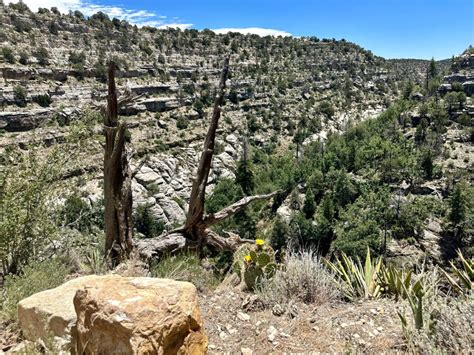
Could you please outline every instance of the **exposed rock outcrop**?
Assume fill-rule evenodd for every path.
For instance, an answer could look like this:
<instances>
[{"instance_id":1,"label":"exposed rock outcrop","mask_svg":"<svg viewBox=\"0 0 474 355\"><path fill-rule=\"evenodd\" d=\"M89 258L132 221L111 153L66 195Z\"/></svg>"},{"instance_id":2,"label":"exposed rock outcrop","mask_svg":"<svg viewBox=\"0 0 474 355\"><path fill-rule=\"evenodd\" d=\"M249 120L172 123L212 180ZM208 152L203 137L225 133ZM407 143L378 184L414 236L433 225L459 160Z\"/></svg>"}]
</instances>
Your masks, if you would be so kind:
<instances>
[{"instance_id":1,"label":"exposed rock outcrop","mask_svg":"<svg viewBox=\"0 0 474 355\"><path fill-rule=\"evenodd\" d=\"M55 345L64 350L70 350L73 342L72 337L75 332L76 314L73 303L73 299L78 289L82 288L86 285L93 285L101 280L101 276L92 275L71 280L56 288L37 293L19 302L18 309L18 317L21 330L25 339L33 342L42 341L46 343L53 336Z\"/></svg>"},{"instance_id":2,"label":"exposed rock outcrop","mask_svg":"<svg viewBox=\"0 0 474 355\"><path fill-rule=\"evenodd\" d=\"M207 338L203 330L201 317L198 304L197 293L195 286L189 283L164 279L142 278L124 278L117 276L106 276L99 283L78 291L74 299L74 304L78 317L77 321L78 349L79 353L90 354L204 354L207 349Z\"/></svg>"},{"instance_id":3,"label":"exposed rock outcrop","mask_svg":"<svg viewBox=\"0 0 474 355\"><path fill-rule=\"evenodd\" d=\"M98 354L201 354L207 351L207 338L203 330L196 288L191 283L152 278L127 278L116 275L97 276L93 275L71 280L56 288L35 294L21 301L18 307L19 324L26 340L49 344L52 337L56 348L73 353Z\"/></svg>"}]
</instances>

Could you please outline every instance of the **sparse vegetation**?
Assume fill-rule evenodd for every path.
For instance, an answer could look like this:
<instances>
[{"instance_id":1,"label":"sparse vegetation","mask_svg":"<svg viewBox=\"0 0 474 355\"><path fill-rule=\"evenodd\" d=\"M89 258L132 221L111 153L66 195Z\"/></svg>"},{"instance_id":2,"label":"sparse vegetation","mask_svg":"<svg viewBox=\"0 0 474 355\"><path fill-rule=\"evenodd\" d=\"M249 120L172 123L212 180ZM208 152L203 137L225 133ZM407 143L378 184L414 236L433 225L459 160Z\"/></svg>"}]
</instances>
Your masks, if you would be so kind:
<instances>
[{"instance_id":1,"label":"sparse vegetation","mask_svg":"<svg viewBox=\"0 0 474 355\"><path fill-rule=\"evenodd\" d=\"M20 299L79 275L111 273L110 253L125 250L121 233L104 249L103 223L119 217L135 240L111 272L126 276L149 276L193 282L199 290L200 303L214 323L205 325L215 352L241 351L250 333L265 351L307 352L309 344L326 341L324 352L466 352L472 348L473 272L474 191L472 185L474 129L472 119L472 48L450 62L402 59L385 60L347 40L215 33L209 30L139 27L101 12L86 18L79 10L62 15L56 7L32 12L21 2L0 6L2 51L4 86L0 99L3 111L0 121L0 246L1 275L0 338L3 324L16 324L16 304ZM118 211L126 205L128 218L114 212L105 219L103 193L111 179L103 179L103 147L123 140L115 166L127 180L106 205ZM230 69L222 104L212 109L223 53L230 53ZM116 62L118 107L102 107L113 91L106 92L108 62ZM216 137L207 137L204 152L200 149L211 115L222 110ZM113 114L124 124L112 134L103 114ZM252 195L271 196L240 208ZM148 252L146 245L164 245L163 252ZM286 328L292 318L298 327ZM245 339L236 347L235 336ZM301 344L285 348L290 341Z\"/></svg>"}]
</instances>

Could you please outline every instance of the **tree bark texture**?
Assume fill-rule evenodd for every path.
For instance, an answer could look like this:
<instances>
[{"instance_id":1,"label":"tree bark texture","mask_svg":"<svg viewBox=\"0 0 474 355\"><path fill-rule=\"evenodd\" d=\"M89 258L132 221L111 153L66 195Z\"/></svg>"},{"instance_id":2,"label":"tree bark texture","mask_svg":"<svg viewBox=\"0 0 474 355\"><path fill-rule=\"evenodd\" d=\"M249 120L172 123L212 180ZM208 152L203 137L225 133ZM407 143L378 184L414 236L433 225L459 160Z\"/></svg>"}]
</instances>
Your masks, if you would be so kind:
<instances>
[{"instance_id":1,"label":"tree bark texture","mask_svg":"<svg viewBox=\"0 0 474 355\"><path fill-rule=\"evenodd\" d=\"M126 147L126 141L125 137L126 125L118 120L118 111L119 107L115 83L115 73L116 67L115 63L110 63L108 71L108 90L106 114L104 118L104 132L106 140L104 155L104 184L105 230L105 247L106 255L114 267L129 256L133 248L132 196L131 183L131 172L129 164L129 156Z\"/></svg>"}]
</instances>

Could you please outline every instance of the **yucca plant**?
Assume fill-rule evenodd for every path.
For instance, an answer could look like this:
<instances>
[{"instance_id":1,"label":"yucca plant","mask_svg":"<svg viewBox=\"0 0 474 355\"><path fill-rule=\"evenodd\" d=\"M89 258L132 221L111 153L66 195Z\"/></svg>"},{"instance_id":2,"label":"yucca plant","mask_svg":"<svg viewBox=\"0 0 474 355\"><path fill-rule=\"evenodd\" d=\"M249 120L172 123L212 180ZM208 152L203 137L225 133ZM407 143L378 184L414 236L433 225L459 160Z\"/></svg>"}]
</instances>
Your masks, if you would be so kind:
<instances>
[{"instance_id":1,"label":"yucca plant","mask_svg":"<svg viewBox=\"0 0 474 355\"><path fill-rule=\"evenodd\" d=\"M448 273L443 270L443 272L451 286L462 294L466 294L467 292L471 292L473 288L474 272L474 259L466 260L460 250L458 250L457 253L461 262L462 268L463 269L456 267L452 261L450 263L454 274L457 278L457 280Z\"/></svg>"},{"instance_id":2,"label":"yucca plant","mask_svg":"<svg viewBox=\"0 0 474 355\"><path fill-rule=\"evenodd\" d=\"M329 268L335 273L338 278L338 282L342 289L345 295L349 300L353 300L358 297L369 298L378 298L381 293L381 285L379 281L379 275L382 264L382 258L371 259L370 250L368 247L364 265L363 266L359 257L355 261L344 253L334 263L326 259L323 260Z\"/></svg>"},{"instance_id":3,"label":"yucca plant","mask_svg":"<svg viewBox=\"0 0 474 355\"><path fill-rule=\"evenodd\" d=\"M399 298L406 299L408 295L406 290L410 289L412 277L412 271L405 272L401 269L398 269L392 265L388 266L382 266L380 274L380 280L379 280L382 285L382 291L387 294L396 296L394 297L397 302Z\"/></svg>"},{"instance_id":4,"label":"yucca plant","mask_svg":"<svg viewBox=\"0 0 474 355\"><path fill-rule=\"evenodd\" d=\"M107 269L107 266L104 258L102 254L98 248L89 251L86 256L85 264L86 266L92 274L96 274L98 275L106 273Z\"/></svg>"},{"instance_id":5,"label":"yucca plant","mask_svg":"<svg viewBox=\"0 0 474 355\"><path fill-rule=\"evenodd\" d=\"M422 281L421 279L415 282L411 288L406 287L402 282L401 287L408 300L414 318L415 324L416 329L422 329L424 324L423 309L423 299L424 293ZM401 320L403 327L406 328L408 324L406 317L400 312L398 314Z\"/></svg>"},{"instance_id":6,"label":"yucca plant","mask_svg":"<svg viewBox=\"0 0 474 355\"><path fill-rule=\"evenodd\" d=\"M413 317L415 328L419 330L423 328L427 329L431 332L435 324L433 316L425 306L428 301L433 299L438 294L439 278L438 273L439 269L436 267L427 272L425 271L412 277L417 279L415 282L410 275L410 282L407 282L407 278L400 277L400 279L405 281L400 283L400 287L402 291L400 294L403 298L407 300L411 309ZM400 311L398 314L404 328L405 330L408 324L406 317Z\"/></svg>"}]
</instances>

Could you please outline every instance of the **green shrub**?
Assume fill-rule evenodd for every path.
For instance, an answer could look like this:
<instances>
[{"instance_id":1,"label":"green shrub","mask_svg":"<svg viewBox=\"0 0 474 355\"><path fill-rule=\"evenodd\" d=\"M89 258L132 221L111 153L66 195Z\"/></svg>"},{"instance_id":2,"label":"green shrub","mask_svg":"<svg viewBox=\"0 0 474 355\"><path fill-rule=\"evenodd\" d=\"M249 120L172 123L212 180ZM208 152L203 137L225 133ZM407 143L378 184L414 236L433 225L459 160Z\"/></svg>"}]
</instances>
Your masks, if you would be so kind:
<instances>
[{"instance_id":1,"label":"green shrub","mask_svg":"<svg viewBox=\"0 0 474 355\"><path fill-rule=\"evenodd\" d=\"M30 32L32 29L32 27L30 23L23 20L15 15L12 15L11 17L12 23L16 31L21 33L22 32Z\"/></svg>"},{"instance_id":2,"label":"green shrub","mask_svg":"<svg viewBox=\"0 0 474 355\"><path fill-rule=\"evenodd\" d=\"M39 104L40 106L45 107L49 107L52 101L50 96L47 94L42 94L33 97L33 101Z\"/></svg>"},{"instance_id":3,"label":"green shrub","mask_svg":"<svg viewBox=\"0 0 474 355\"><path fill-rule=\"evenodd\" d=\"M0 211L0 258L4 274L17 274L21 272L22 268L32 260L36 260L50 256L52 251L47 248L59 237L56 208L50 201L57 199L59 183L66 163L74 153L67 151L67 157L64 151L64 147L55 147L45 155L43 146L37 148L31 147L26 154L13 150L7 158L9 162L0 176L0 194L1 198Z\"/></svg>"},{"instance_id":4,"label":"green shrub","mask_svg":"<svg viewBox=\"0 0 474 355\"><path fill-rule=\"evenodd\" d=\"M105 65L103 64L101 60L97 61L94 67L94 74L97 80L103 83L105 83L107 80L107 69Z\"/></svg>"},{"instance_id":5,"label":"green shrub","mask_svg":"<svg viewBox=\"0 0 474 355\"><path fill-rule=\"evenodd\" d=\"M244 196L241 187L234 181L230 179L226 178L222 178L218 180L218 181L210 197L207 198L205 202L206 212L209 213L215 213L227 206L235 202Z\"/></svg>"},{"instance_id":6,"label":"green shrub","mask_svg":"<svg viewBox=\"0 0 474 355\"><path fill-rule=\"evenodd\" d=\"M80 64L84 65L85 63L86 57L84 52L71 52L68 59L69 63L73 64Z\"/></svg>"},{"instance_id":7,"label":"green shrub","mask_svg":"<svg viewBox=\"0 0 474 355\"><path fill-rule=\"evenodd\" d=\"M20 53L20 58L19 60L20 64L25 65L27 65L28 64L29 54L23 51L21 52Z\"/></svg>"},{"instance_id":8,"label":"green shrub","mask_svg":"<svg viewBox=\"0 0 474 355\"><path fill-rule=\"evenodd\" d=\"M81 232L92 232L95 226L98 229L103 229L104 225L103 216L103 200L101 200L92 205L81 198L76 193L67 198L59 214L64 226L75 229Z\"/></svg>"},{"instance_id":9,"label":"green shrub","mask_svg":"<svg viewBox=\"0 0 474 355\"><path fill-rule=\"evenodd\" d=\"M12 49L8 47L3 47L2 50L2 54L4 58L4 60L11 64L14 64L15 62L15 57L14 57Z\"/></svg>"},{"instance_id":10,"label":"green shrub","mask_svg":"<svg viewBox=\"0 0 474 355\"><path fill-rule=\"evenodd\" d=\"M139 205L135 211L134 216L134 223L136 230L144 235L148 238L156 237L160 235L163 231L165 227L164 222L158 219L152 214L151 209L152 206L148 204Z\"/></svg>"},{"instance_id":11,"label":"green shrub","mask_svg":"<svg viewBox=\"0 0 474 355\"><path fill-rule=\"evenodd\" d=\"M48 50L44 47L40 47L34 54L37 59L38 63L41 65L48 65L49 63L49 55Z\"/></svg>"},{"instance_id":12,"label":"green shrub","mask_svg":"<svg viewBox=\"0 0 474 355\"><path fill-rule=\"evenodd\" d=\"M0 317L4 320L17 320L17 305L19 301L38 292L56 287L63 283L69 271L69 267L59 258L35 261L23 268L21 275L10 275L6 276L4 286L2 291L3 295L0 311Z\"/></svg>"},{"instance_id":13,"label":"green shrub","mask_svg":"<svg viewBox=\"0 0 474 355\"><path fill-rule=\"evenodd\" d=\"M178 129L182 130L187 128L189 124L189 122L186 118L182 117L179 117L176 122L176 125Z\"/></svg>"},{"instance_id":14,"label":"green shrub","mask_svg":"<svg viewBox=\"0 0 474 355\"><path fill-rule=\"evenodd\" d=\"M156 264L151 267L151 273L152 277L165 278L181 281L185 281L193 283L199 290L213 289L218 285L219 281L212 270L204 269L201 265L200 259L195 254L187 253L182 253L180 254L164 258Z\"/></svg>"},{"instance_id":15,"label":"green shrub","mask_svg":"<svg viewBox=\"0 0 474 355\"><path fill-rule=\"evenodd\" d=\"M27 106L26 105L27 99L27 88L21 85L18 85L14 87L14 96L15 102L18 106L23 107Z\"/></svg>"}]
</instances>

